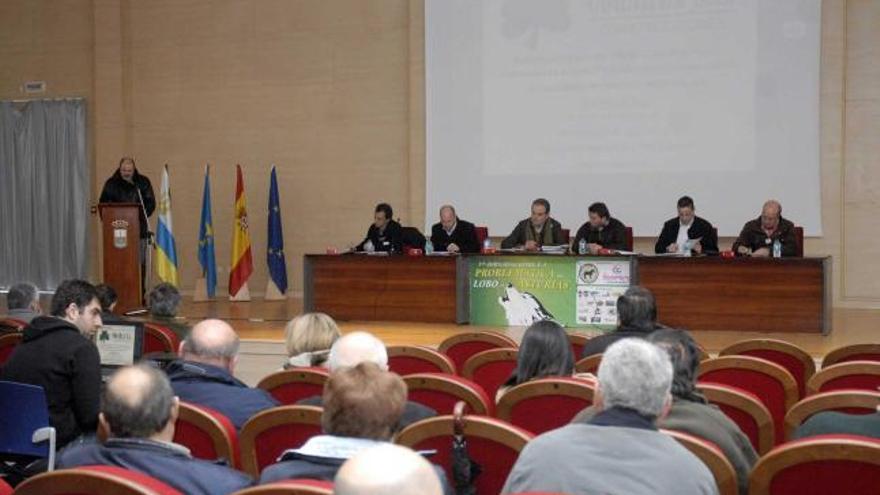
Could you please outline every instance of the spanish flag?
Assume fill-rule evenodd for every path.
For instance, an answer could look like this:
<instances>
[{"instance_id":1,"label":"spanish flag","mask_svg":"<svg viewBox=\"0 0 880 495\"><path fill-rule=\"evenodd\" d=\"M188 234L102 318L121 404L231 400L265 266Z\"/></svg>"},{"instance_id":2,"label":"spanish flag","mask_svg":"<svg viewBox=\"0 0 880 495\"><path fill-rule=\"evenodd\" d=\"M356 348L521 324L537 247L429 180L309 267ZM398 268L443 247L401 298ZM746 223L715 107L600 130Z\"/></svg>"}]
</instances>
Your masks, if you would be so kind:
<instances>
[{"instance_id":1,"label":"spanish flag","mask_svg":"<svg viewBox=\"0 0 880 495\"><path fill-rule=\"evenodd\" d=\"M174 286L179 286L176 245L173 233L171 206L171 197L168 165L166 164L163 171L159 207L159 214L157 226L156 269L159 279Z\"/></svg>"},{"instance_id":2,"label":"spanish flag","mask_svg":"<svg viewBox=\"0 0 880 495\"><path fill-rule=\"evenodd\" d=\"M230 300L249 301L250 297L247 282L253 270L253 265L248 226L248 221L246 205L246 200L243 181L241 167L237 164L237 172L235 206L235 224L233 228L232 265L229 281L229 292Z\"/></svg>"}]
</instances>

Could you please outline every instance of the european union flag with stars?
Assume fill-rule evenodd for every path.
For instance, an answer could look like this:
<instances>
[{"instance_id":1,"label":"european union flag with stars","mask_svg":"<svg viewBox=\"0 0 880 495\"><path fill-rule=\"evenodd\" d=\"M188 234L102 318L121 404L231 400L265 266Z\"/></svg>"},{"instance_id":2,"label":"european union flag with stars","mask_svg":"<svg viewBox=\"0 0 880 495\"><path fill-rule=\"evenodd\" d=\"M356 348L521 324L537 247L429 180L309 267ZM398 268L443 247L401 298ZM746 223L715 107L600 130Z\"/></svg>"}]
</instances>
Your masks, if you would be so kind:
<instances>
[{"instance_id":1,"label":"european union flag with stars","mask_svg":"<svg viewBox=\"0 0 880 495\"><path fill-rule=\"evenodd\" d=\"M270 278L282 295L287 292L287 284L286 265L283 247L283 237L282 224L276 173L274 164L271 173L268 209L268 239L267 260Z\"/></svg>"}]
</instances>

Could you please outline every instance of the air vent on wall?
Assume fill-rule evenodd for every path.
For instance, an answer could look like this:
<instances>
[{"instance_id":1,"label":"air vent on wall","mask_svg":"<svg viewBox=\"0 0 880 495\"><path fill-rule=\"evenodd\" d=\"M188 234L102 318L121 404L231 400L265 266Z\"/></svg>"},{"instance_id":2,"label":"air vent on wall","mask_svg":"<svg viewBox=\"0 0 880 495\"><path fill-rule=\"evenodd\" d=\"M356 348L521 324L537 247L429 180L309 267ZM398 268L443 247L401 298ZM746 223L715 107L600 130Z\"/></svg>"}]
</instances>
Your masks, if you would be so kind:
<instances>
[{"instance_id":1,"label":"air vent on wall","mask_svg":"<svg viewBox=\"0 0 880 495\"><path fill-rule=\"evenodd\" d=\"M28 94L43 93L46 91L46 81L28 81L23 84L22 88L24 92Z\"/></svg>"}]
</instances>

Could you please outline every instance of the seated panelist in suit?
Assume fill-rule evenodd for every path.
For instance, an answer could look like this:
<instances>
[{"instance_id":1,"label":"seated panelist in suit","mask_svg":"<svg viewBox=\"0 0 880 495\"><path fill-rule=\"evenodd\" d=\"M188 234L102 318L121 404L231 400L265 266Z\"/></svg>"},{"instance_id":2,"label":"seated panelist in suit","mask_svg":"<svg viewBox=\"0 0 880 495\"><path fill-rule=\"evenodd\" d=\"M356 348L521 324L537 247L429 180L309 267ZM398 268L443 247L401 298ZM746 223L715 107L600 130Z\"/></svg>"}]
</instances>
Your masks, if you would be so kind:
<instances>
[{"instance_id":1,"label":"seated panelist in suit","mask_svg":"<svg viewBox=\"0 0 880 495\"><path fill-rule=\"evenodd\" d=\"M711 223L704 219L695 215L695 209L693 199L688 196L682 196L677 203L677 216L665 222L655 246L655 253L673 253L686 251L686 245L690 242L690 250L698 254L718 252L717 235Z\"/></svg>"},{"instance_id":2,"label":"seated panelist in suit","mask_svg":"<svg viewBox=\"0 0 880 495\"><path fill-rule=\"evenodd\" d=\"M531 207L531 216L519 222L510 234L501 242L501 249L508 249L520 247L528 251L539 251L543 245L558 245L564 243L561 224L556 220L550 217L550 202L542 197L533 201Z\"/></svg>"},{"instance_id":3,"label":"seated panelist in suit","mask_svg":"<svg viewBox=\"0 0 880 495\"><path fill-rule=\"evenodd\" d=\"M623 251L628 249L626 238L626 226L616 218L611 217L609 210L603 202L595 202L588 207L588 220L578 229L571 249L573 253L578 253L579 245L582 238L586 241L589 254L598 254L601 249L609 249Z\"/></svg>"},{"instance_id":4,"label":"seated panelist in suit","mask_svg":"<svg viewBox=\"0 0 880 495\"><path fill-rule=\"evenodd\" d=\"M386 203L381 203L376 206L374 213L374 221L368 229L365 239L355 247L355 251L381 251L395 253L401 253L403 248L402 235L402 228L400 224L393 219L393 211L391 206Z\"/></svg>"},{"instance_id":5,"label":"seated panelist in suit","mask_svg":"<svg viewBox=\"0 0 880 495\"><path fill-rule=\"evenodd\" d=\"M431 241L435 251L445 251L451 253L478 253L480 249L474 224L458 218L454 207L450 205L445 205L440 208L440 221L432 226Z\"/></svg>"},{"instance_id":6,"label":"seated panelist in suit","mask_svg":"<svg viewBox=\"0 0 880 495\"><path fill-rule=\"evenodd\" d=\"M769 200L763 204L761 216L746 223L732 247L733 251L739 256L764 257L772 256L773 243L779 239L781 246L781 256L786 257L795 256L797 252L794 224L790 221L781 217L782 206L777 200Z\"/></svg>"}]
</instances>

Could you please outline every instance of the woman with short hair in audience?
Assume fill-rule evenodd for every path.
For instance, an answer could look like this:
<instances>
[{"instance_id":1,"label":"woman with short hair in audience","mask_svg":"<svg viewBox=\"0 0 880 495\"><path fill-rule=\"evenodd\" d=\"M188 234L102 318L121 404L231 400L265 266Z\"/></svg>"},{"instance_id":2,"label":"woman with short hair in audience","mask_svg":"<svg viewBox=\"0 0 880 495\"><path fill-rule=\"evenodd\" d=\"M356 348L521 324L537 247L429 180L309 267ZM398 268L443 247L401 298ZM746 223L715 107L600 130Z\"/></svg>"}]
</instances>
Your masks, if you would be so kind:
<instances>
[{"instance_id":1,"label":"woman with short hair in audience","mask_svg":"<svg viewBox=\"0 0 880 495\"><path fill-rule=\"evenodd\" d=\"M517 366L509 378L499 389L496 395L496 403L503 394L513 386L539 378L560 376L569 378L574 372L574 359L572 347L565 330L556 322L548 320L543 320L532 324L525 332L518 351Z\"/></svg>"},{"instance_id":2,"label":"woman with short hair in audience","mask_svg":"<svg viewBox=\"0 0 880 495\"><path fill-rule=\"evenodd\" d=\"M284 369L303 367L313 367L320 366L325 367L331 346L341 335L339 328L333 319L326 314L318 312L314 313L306 313L293 318L285 327L285 343L288 355L288 360L284 365Z\"/></svg>"}]
</instances>

